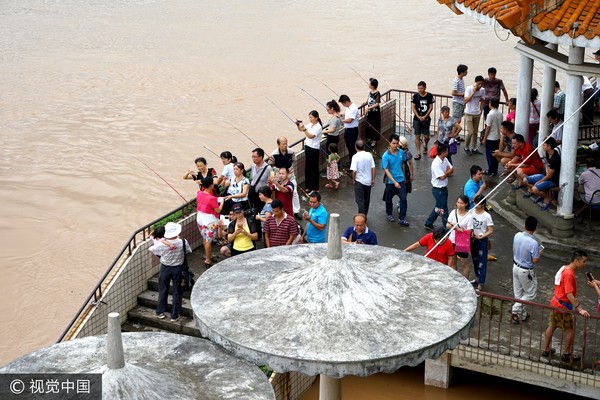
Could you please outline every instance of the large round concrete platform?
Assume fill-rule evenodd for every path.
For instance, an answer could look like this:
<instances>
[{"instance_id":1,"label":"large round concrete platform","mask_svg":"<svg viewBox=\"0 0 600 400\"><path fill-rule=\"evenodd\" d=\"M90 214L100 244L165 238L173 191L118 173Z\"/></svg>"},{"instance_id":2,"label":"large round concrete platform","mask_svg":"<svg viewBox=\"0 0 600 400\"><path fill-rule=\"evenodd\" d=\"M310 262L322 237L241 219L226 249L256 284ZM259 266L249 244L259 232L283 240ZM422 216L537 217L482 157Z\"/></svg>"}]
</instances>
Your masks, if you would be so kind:
<instances>
[{"instance_id":1,"label":"large round concrete platform","mask_svg":"<svg viewBox=\"0 0 600 400\"><path fill-rule=\"evenodd\" d=\"M154 399L158 400L173 399L275 399L274 391L263 372L256 366L235 356L206 340L181 335L162 333L123 333L123 351L126 362L122 368L112 369L107 366L107 335L88 337L60 343L24 356L11 362L0 369L0 373L49 373L53 372L76 373L103 373L103 399Z\"/></svg>"},{"instance_id":2,"label":"large round concrete platform","mask_svg":"<svg viewBox=\"0 0 600 400\"><path fill-rule=\"evenodd\" d=\"M463 276L446 266L419 255L385 247L361 245L345 245L341 259L327 259L327 244L292 246L266 249L243 254L223 261L203 274L194 287L191 299L196 321L203 335L244 358L260 365L265 364L277 371L298 371L310 375L323 374L333 377L341 377L349 374L363 376L379 372L392 372L405 365L415 366L428 358L436 358L448 349L454 348L466 337L474 316L477 302L473 288Z\"/></svg>"}]
</instances>

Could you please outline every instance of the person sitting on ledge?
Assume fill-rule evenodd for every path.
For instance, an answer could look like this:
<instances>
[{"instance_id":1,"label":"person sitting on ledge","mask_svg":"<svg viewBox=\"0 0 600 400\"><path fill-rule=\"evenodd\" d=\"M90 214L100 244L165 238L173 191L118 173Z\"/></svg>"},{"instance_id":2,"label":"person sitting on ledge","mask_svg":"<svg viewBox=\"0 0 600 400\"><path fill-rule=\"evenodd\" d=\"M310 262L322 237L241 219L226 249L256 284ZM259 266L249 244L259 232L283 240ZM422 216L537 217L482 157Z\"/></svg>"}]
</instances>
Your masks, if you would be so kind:
<instances>
[{"instance_id":1,"label":"person sitting on ledge","mask_svg":"<svg viewBox=\"0 0 600 400\"><path fill-rule=\"evenodd\" d=\"M552 137L548 137L542 146L546 154L546 174L537 174L526 177L523 182L530 189L522 196L525 198L529 198L535 195L537 196L533 199L534 203L538 203L544 200L540 211L546 211L550 207L551 197L550 189L559 186L561 160L560 155L555 149L557 145L556 140Z\"/></svg>"},{"instance_id":2,"label":"person sitting on ledge","mask_svg":"<svg viewBox=\"0 0 600 400\"><path fill-rule=\"evenodd\" d=\"M517 183L513 186L513 190L517 190L525 187L524 180L526 176L540 174L543 169L543 164L542 160L531 144L527 143L521 134L514 134L512 140L512 144L515 154L512 160L507 163L506 166L513 169L518 167L522 161L527 160L524 164L519 167L516 172L517 176Z\"/></svg>"}]
</instances>

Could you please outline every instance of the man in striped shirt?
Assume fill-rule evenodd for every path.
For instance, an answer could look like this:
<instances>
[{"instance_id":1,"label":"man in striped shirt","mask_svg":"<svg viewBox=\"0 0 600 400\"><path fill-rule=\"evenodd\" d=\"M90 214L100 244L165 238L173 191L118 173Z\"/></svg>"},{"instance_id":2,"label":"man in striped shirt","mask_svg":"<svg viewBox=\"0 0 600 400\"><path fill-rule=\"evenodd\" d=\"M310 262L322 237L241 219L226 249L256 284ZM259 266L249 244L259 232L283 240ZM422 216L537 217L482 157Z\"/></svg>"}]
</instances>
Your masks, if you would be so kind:
<instances>
[{"instance_id":1,"label":"man in striped shirt","mask_svg":"<svg viewBox=\"0 0 600 400\"><path fill-rule=\"evenodd\" d=\"M274 199L271 203L273 214L267 218L264 227L265 247L274 247L288 245L292 244L298 233L298 226L292 215L288 215L284 210L282 201L278 199Z\"/></svg>"}]
</instances>

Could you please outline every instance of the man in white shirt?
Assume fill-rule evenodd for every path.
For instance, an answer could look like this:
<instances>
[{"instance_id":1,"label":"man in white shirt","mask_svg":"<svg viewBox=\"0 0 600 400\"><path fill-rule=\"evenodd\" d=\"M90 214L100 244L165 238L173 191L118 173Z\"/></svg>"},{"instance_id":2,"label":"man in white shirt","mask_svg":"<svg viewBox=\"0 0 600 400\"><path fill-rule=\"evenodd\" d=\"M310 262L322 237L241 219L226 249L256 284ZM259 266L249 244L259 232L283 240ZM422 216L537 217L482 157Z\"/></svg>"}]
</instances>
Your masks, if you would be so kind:
<instances>
[{"instance_id":1,"label":"man in white shirt","mask_svg":"<svg viewBox=\"0 0 600 400\"><path fill-rule=\"evenodd\" d=\"M460 122L464 114L465 104L465 87L464 78L468 73L468 67L460 63L457 67L457 76L453 79L451 92L452 98L452 116Z\"/></svg>"},{"instance_id":2,"label":"man in white shirt","mask_svg":"<svg viewBox=\"0 0 600 400\"><path fill-rule=\"evenodd\" d=\"M448 145L438 142L437 147L437 155L431 165L431 173L432 193L435 200L435 205L426 221L424 225L426 228L433 231L434 227L433 225L438 216L440 216L442 220L442 227L446 227L448 212L448 177L453 174L453 167L447 159L447 157L449 150Z\"/></svg>"},{"instance_id":3,"label":"man in white shirt","mask_svg":"<svg viewBox=\"0 0 600 400\"><path fill-rule=\"evenodd\" d=\"M345 129L344 134L345 143L349 154L349 160L356 153L355 144L358 137L359 115L358 107L353 103L347 95L344 94L340 96L339 101L345 108L345 113L342 121L344 124Z\"/></svg>"},{"instance_id":4,"label":"man in white shirt","mask_svg":"<svg viewBox=\"0 0 600 400\"><path fill-rule=\"evenodd\" d=\"M364 142L361 140L357 140L355 144L356 154L352 157L350 169L352 172L352 176L354 183L354 187L355 201L358 207L358 213L364 214L366 216L368 213L370 202L371 189L375 184L375 175L376 177L375 163L372 154L364 151Z\"/></svg>"},{"instance_id":5,"label":"man in white shirt","mask_svg":"<svg viewBox=\"0 0 600 400\"><path fill-rule=\"evenodd\" d=\"M465 103L465 128L467 133L465 140L465 147L464 149L467 154L481 154L477 148L477 136L482 110L485 91L483 87L484 80L483 76L479 75L475 77L474 85L468 87L465 91L465 95L464 99Z\"/></svg>"},{"instance_id":6,"label":"man in white shirt","mask_svg":"<svg viewBox=\"0 0 600 400\"><path fill-rule=\"evenodd\" d=\"M481 140L482 144L485 144L486 157L488 165L488 169L483 173L486 175L491 177L497 175L498 169L498 160L494 157L493 152L499 149L500 141L500 131L503 118L502 113L498 110L499 104L499 99L491 99L489 103L490 111L487 116L485 123L486 127Z\"/></svg>"}]
</instances>

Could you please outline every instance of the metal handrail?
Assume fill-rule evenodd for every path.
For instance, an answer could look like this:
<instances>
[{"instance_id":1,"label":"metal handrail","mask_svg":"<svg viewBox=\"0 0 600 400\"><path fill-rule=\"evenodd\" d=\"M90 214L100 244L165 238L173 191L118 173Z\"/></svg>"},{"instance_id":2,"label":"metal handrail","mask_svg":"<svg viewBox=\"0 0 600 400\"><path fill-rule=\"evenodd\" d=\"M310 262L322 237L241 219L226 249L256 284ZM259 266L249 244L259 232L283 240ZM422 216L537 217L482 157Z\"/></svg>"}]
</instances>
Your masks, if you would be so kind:
<instances>
[{"instance_id":1,"label":"metal handrail","mask_svg":"<svg viewBox=\"0 0 600 400\"><path fill-rule=\"evenodd\" d=\"M84 302L61 335L57 341L57 343L62 342L67 334L73 327L75 323L80 317L84 310L90 305L95 306L101 301L102 295L102 287L106 279L113 271L113 270L127 250L129 257L137 246L137 235L142 233L142 242L147 239L146 233L150 227L164 219L182 210L182 215L186 217L186 213L185 209L194 205L197 199L193 198L183 205L169 212L138 229L130 236L126 244L122 247L120 251Z\"/></svg>"}]
</instances>

